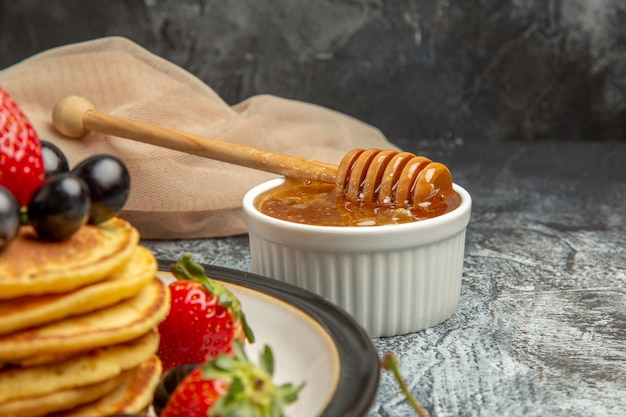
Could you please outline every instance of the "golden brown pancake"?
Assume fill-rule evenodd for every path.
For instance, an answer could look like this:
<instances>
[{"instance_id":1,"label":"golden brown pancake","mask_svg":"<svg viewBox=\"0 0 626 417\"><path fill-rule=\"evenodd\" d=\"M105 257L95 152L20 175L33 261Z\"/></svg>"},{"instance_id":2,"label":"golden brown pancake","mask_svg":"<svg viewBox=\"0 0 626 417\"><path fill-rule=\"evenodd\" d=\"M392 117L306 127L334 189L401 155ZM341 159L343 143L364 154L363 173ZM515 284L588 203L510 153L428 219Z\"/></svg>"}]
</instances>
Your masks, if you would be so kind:
<instances>
[{"instance_id":1,"label":"golden brown pancake","mask_svg":"<svg viewBox=\"0 0 626 417\"><path fill-rule=\"evenodd\" d=\"M18 236L0 255L0 417L75 416L104 416L116 413L138 413L148 408L162 371L161 363L156 356L159 340L157 327L170 311L170 292L166 285L156 277L157 263L151 251L139 245L139 233L127 221L115 218L97 226L87 225L63 242L48 242L38 239L33 229L27 226L21 227Z\"/></svg>"},{"instance_id":2,"label":"golden brown pancake","mask_svg":"<svg viewBox=\"0 0 626 417\"><path fill-rule=\"evenodd\" d=\"M157 270L157 262L151 252L146 248L139 246L134 252L132 258L121 271L100 282L79 288L68 293L38 295L21 297L9 300L0 300L0 335L25 329L38 325L49 323L68 317L92 311L115 304L122 300L135 296L146 285L153 279Z\"/></svg>"},{"instance_id":3,"label":"golden brown pancake","mask_svg":"<svg viewBox=\"0 0 626 417\"><path fill-rule=\"evenodd\" d=\"M106 416L118 413L140 413L147 408L151 403L153 398L153 394L161 376L162 368L161 363L156 354L135 370L127 375L122 383L116 389L95 402L82 405L71 410L50 414L50 417L83 417Z\"/></svg>"},{"instance_id":4,"label":"golden brown pancake","mask_svg":"<svg viewBox=\"0 0 626 417\"><path fill-rule=\"evenodd\" d=\"M0 363L22 365L29 362L42 363L49 362L44 359L49 357L51 361L56 361L68 354L75 354L100 347L129 341L157 327L169 312L170 292L166 285L157 278L153 278L150 283L134 297L108 307L92 312L72 317L46 325L6 335L0 336Z\"/></svg>"},{"instance_id":5,"label":"golden brown pancake","mask_svg":"<svg viewBox=\"0 0 626 417\"><path fill-rule=\"evenodd\" d=\"M158 347L159 339L157 331L153 330L146 334L129 342L100 348L70 359L63 362L28 368L11 368L0 371L0 403L26 398L30 398L64 390L91 385L113 378L126 370L139 366L155 354Z\"/></svg>"},{"instance_id":6,"label":"golden brown pancake","mask_svg":"<svg viewBox=\"0 0 626 417\"><path fill-rule=\"evenodd\" d=\"M97 226L85 225L67 239L59 242L49 242L39 239L32 228L28 226L21 227L18 235L0 255L0 299L9 299L26 295L68 292L81 286L100 281L122 269L133 253L139 241L139 235L136 229L127 222L118 218L113 218Z\"/></svg>"},{"instance_id":7,"label":"golden brown pancake","mask_svg":"<svg viewBox=\"0 0 626 417\"><path fill-rule=\"evenodd\" d=\"M0 416L7 417L35 417L46 416L55 411L71 409L78 406L98 400L110 393L120 386L136 369L132 369L123 372L117 376L102 382L80 387L64 389L46 394L42 395L11 400L0 404Z\"/></svg>"}]
</instances>

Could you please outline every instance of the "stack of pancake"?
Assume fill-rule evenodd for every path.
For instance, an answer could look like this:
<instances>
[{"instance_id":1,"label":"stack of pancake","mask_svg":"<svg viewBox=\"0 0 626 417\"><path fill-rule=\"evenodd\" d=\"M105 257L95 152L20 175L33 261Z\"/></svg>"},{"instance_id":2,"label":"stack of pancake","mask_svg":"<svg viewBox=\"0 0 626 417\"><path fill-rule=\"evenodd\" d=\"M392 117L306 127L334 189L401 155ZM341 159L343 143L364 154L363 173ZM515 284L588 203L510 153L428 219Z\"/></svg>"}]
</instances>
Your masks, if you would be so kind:
<instances>
[{"instance_id":1,"label":"stack of pancake","mask_svg":"<svg viewBox=\"0 0 626 417\"><path fill-rule=\"evenodd\" d=\"M37 238L31 227L22 226L18 237L0 254L0 416L105 416L116 413L137 413L146 409L151 402L154 389L161 375L161 364L156 355L159 341L157 327L169 311L169 289L156 277L157 263L153 255L139 244L139 233L128 223L117 217L97 226L84 226L67 240L60 242L45 242Z\"/></svg>"}]
</instances>

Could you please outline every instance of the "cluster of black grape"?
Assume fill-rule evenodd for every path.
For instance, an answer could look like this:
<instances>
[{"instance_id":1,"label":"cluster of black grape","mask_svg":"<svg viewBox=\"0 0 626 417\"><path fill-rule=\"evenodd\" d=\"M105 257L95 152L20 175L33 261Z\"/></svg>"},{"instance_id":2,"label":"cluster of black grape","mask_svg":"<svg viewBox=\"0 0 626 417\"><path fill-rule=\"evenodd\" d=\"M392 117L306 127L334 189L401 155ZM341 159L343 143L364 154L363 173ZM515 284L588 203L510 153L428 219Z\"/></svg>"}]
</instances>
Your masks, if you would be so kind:
<instances>
[{"instance_id":1,"label":"cluster of black grape","mask_svg":"<svg viewBox=\"0 0 626 417\"><path fill-rule=\"evenodd\" d=\"M99 224L115 216L127 201L130 190L130 177L128 169L122 161L112 155L102 154L92 156L82 161L70 170L67 158L57 146L47 141L41 140L42 156L45 169L45 179L32 196L25 210L20 207L10 191L0 185L0 250L4 249L15 236L20 224L31 224L41 239L52 241L60 241L70 236L86 224Z\"/></svg>"}]
</instances>

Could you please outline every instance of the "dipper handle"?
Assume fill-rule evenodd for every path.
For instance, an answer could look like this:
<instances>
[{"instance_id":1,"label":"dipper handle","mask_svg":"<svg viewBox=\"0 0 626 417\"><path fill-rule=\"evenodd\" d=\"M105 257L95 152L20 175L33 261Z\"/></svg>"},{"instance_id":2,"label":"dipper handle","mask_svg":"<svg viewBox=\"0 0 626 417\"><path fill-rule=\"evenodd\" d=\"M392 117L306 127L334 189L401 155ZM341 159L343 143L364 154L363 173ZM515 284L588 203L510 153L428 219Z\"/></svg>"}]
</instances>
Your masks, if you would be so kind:
<instances>
[{"instance_id":1,"label":"dipper handle","mask_svg":"<svg viewBox=\"0 0 626 417\"><path fill-rule=\"evenodd\" d=\"M329 183L336 183L337 166L289 155L267 151L184 132L98 112L93 104L84 98L76 96L67 96L59 101L54 108L52 116L53 124L60 133L71 138L81 138L90 131L108 134L217 160L295 178L313 180Z\"/></svg>"}]
</instances>

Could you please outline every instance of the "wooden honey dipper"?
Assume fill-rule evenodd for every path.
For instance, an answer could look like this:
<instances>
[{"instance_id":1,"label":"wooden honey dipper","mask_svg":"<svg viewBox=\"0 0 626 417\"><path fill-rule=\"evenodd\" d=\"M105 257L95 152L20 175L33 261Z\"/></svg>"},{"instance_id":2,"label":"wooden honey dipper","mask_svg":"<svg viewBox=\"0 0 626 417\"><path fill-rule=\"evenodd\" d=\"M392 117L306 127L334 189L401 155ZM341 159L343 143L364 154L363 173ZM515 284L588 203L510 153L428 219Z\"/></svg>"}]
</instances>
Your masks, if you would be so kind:
<instances>
[{"instance_id":1,"label":"wooden honey dipper","mask_svg":"<svg viewBox=\"0 0 626 417\"><path fill-rule=\"evenodd\" d=\"M92 103L82 97L69 96L60 100L55 106L52 116L54 127L66 137L79 138L91 131L117 136L242 166L274 173L289 177L335 184L335 191L344 195L351 202L368 202L406 207L422 204L437 196L453 194L451 173L445 165L411 153L392 150L371 149L367 150L357 149L346 154L338 166L290 155L272 152L179 131L98 112Z\"/></svg>"}]
</instances>

